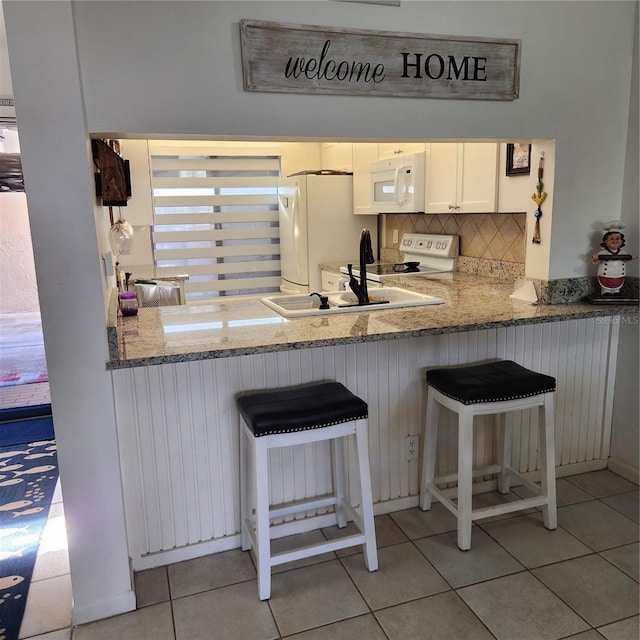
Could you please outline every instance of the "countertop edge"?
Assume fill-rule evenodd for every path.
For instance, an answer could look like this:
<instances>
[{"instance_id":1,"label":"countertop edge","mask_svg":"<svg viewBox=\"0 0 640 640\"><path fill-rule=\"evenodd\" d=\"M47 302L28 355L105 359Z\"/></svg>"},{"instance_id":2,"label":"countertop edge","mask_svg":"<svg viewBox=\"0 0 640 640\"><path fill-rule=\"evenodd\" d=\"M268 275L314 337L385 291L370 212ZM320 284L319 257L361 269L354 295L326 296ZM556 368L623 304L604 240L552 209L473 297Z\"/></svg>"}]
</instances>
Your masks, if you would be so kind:
<instances>
[{"instance_id":1,"label":"countertop edge","mask_svg":"<svg viewBox=\"0 0 640 640\"><path fill-rule=\"evenodd\" d=\"M373 342L425 336L467 332L506 327L549 323L588 318L624 316L638 313L638 306L606 305L594 305L592 310L579 309L574 312L567 311L566 307L571 305L550 305L560 313L539 317L502 319L489 321L465 322L461 324L400 331L390 334L381 334L337 337L329 339L305 340L299 342L198 351L188 353L161 355L123 360L112 357L106 364L107 370L114 370L224 358L255 354L316 348L331 346ZM110 356L112 356L111 343L110 339Z\"/></svg>"}]
</instances>

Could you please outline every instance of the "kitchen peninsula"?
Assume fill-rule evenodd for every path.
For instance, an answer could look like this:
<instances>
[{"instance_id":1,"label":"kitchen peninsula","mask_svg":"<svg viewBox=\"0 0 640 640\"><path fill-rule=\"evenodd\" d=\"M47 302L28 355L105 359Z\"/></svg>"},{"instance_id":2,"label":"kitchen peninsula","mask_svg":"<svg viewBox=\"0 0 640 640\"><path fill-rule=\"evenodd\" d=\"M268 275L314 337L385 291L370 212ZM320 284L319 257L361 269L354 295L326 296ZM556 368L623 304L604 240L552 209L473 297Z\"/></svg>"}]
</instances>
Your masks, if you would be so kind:
<instances>
[{"instance_id":1,"label":"kitchen peninsula","mask_svg":"<svg viewBox=\"0 0 640 640\"><path fill-rule=\"evenodd\" d=\"M232 298L211 304L141 309L137 317L114 319L110 368L114 385L129 548L135 571L239 546L237 466L237 415L233 396L241 390L276 387L323 379L340 380L368 402L372 477L375 511L380 514L417 505L419 461L405 456L405 438L421 436L423 430L426 367L455 365L494 358L507 358L558 378L556 409L556 443L558 476L607 467L611 424L611 402L619 324L637 321L637 307L597 306L588 304L534 305L510 299L514 282L456 272L442 276L390 278L388 283L444 298L444 304L419 307L285 319L253 297ZM328 452L320 446L272 458L273 501L278 502L326 492L331 484L320 462ZM520 416L514 448L519 471L535 478L537 425L534 413ZM491 460L495 444L492 429L481 421L477 427L476 456L478 465ZM445 473L456 468L455 429L450 429L438 463ZM291 533L304 530L304 520L290 522ZM477 484L477 491L493 489L491 480Z\"/></svg>"},{"instance_id":2,"label":"kitchen peninsula","mask_svg":"<svg viewBox=\"0 0 640 640\"><path fill-rule=\"evenodd\" d=\"M304 319L287 320L260 303L260 296L236 296L206 304L141 310L140 316L116 319L116 307L112 307L111 327L117 326L117 356L114 341L108 368L115 369L297 349L443 334L580 319L595 318L608 323L622 314L637 313L637 307L619 306L596 306L584 302L548 305L531 304L509 298L515 286L512 281L457 272L451 274L382 279L386 286L398 286L445 299L445 304L389 311L364 306L361 313L311 317Z\"/></svg>"}]
</instances>

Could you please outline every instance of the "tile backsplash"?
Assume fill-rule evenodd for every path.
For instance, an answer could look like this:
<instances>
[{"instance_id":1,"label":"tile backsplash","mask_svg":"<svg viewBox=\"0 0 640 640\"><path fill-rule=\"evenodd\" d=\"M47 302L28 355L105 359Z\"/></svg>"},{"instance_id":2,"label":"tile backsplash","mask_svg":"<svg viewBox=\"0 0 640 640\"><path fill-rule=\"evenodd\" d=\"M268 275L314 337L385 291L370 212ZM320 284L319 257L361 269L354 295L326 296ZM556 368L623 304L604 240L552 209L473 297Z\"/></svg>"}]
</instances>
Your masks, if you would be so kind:
<instances>
[{"instance_id":1,"label":"tile backsplash","mask_svg":"<svg viewBox=\"0 0 640 640\"><path fill-rule=\"evenodd\" d=\"M495 212L487 214L461 214L457 215L443 214L434 215L414 214L386 214L386 231L381 245L389 249L399 249L399 243L393 243L393 231L397 229L399 238L405 233L425 233L459 235L460 239L460 255L471 258L525 264L526 213L500 214Z\"/></svg>"}]
</instances>

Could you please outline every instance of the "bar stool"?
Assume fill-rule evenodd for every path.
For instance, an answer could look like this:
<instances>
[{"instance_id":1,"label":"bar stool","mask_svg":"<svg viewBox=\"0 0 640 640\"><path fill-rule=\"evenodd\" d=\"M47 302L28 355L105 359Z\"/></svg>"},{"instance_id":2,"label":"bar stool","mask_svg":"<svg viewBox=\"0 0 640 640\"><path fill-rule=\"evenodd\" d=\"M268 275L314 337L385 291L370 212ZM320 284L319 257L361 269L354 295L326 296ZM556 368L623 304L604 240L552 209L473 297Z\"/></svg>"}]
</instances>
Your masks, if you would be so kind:
<instances>
[{"instance_id":1,"label":"bar stool","mask_svg":"<svg viewBox=\"0 0 640 640\"><path fill-rule=\"evenodd\" d=\"M557 528L553 403L553 393L556 387L555 378L529 370L511 361L498 361L479 365L431 370L426 373L428 393L420 500L421 510L430 510L432 495L457 517L458 547L462 550L470 550L472 521L542 505L545 528L553 529ZM529 481L511 467L511 446L513 426L513 411L538 407L539 454L541 473L541 485ZM494 506L476 509L472 508L472 477L498 473L498 491L503 494L509 493L511 476L515 476L526 486L534 492L534 496ZM458 473L436 477L438 426L440 405L458 413ZM498 464L473 470L473 416L496 414L498 431L497 444ZM442 492L437 485L457 481L457 505Z\"/></svg>"},{"instance_id":2,"label":"bar stool","mask_svg":"<svg viewBox=\"0 0 640 640\"><path fill-rule=\"evenodd\" d=\"M259 597L262 601L271 597L271 567L303 558L362 544L366 566L370 572L378 568L369 462L367 428L368 405L340 383L331 381L314 383L280 389L243 392L235 398L240 413L241 495L241 533L242 549L247 551L253 548L256 557ZM331 445L333 466L333 495L270 507L268 453L270 449L317 442L329 439ZM271 524L271 519L312 509L334 506L336 524L343 529L350 518L360 531L355 534L276 554L271 554L271 541L284 524ZM345 479L344 438L355 436L360 490L360 505L357 510L353 508L346 494Z\"/></svg>"}]
</instances>

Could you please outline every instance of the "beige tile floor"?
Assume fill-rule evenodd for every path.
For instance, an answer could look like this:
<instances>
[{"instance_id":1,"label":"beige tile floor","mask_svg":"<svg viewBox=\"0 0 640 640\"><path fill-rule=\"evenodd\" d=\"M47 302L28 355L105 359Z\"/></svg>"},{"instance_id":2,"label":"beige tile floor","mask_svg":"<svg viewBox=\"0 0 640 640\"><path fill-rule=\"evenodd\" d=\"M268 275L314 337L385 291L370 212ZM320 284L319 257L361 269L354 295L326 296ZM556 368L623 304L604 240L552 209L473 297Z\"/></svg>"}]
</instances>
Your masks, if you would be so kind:
<instances>
[{"instance_id":1,"label":"beige tile floor","mask_svg":"<svg viewBox=\"0 0 640 640\"><path fill-rule=\"evenodd\" d=\"M255 569L250 555L238 549L135 574L137 611L68 629L69 610L52 599L68 597L69 583L62 552L54 563L63 572L59 582L43 573L43 602L28 609L21 638L54 640L266 640L284 638L299 640L457 640L463 638L474 640L636 640L639 636L639 543L638 486L606 470L558 479L559 527L555 532L544 530L539 510L502 517L474 525L471 551L457 550L454 518L437 503L430 512L410 509L376 517L380 568L375 574L366 571L358 548L286 565L274 572L271 600L258 601ZM306 540L341 535L335 527L301 535ZM291 538L276 542L281 548L292 543ZM45 635L28 635L37 628Z\"/></svg>"},{"instance_id":2,"label":"beige tile floor","mask_svg":"<svg viewBox=\"0 0 640 640\"><path fill-rule=\"evenodd\" d=\"M234 550L134 574L138 610L71 629L71 588L61 493L56 491L29 594L19 639L48 640L266 640L285 638L293 640L457 640L465 637L471 640L638 640L639 634L639 487L607 470L558 479L559 528L552 532L544 529L540 512L533 511L486 520L474 525L471 551L457 550L454 518L437 503L429 513L412 508L376 518L380 569L368 574L357 548L285 565L274 570L272 597L268 602L258 601L255 567L249 554ZM48 403L48 384L0 388L0 407ZM344 534L334 527L294 537L296 544ZM280 549L295 542L290 538L274 542ZM495 496L486 494L475 499L489 504Z\"/></svg>"}]
</instances>

